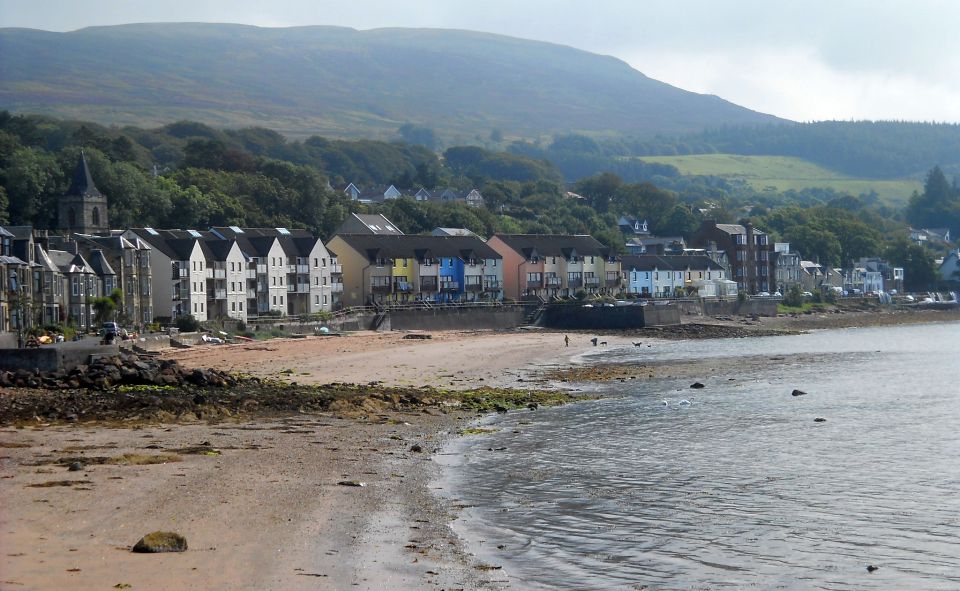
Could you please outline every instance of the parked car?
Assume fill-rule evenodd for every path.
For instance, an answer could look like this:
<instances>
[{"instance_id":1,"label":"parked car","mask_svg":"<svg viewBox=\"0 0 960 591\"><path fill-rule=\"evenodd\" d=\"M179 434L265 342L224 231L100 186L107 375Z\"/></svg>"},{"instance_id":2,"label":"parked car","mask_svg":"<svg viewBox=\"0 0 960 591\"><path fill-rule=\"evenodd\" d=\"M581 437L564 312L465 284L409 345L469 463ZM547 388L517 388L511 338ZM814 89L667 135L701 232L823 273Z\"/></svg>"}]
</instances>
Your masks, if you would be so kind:
<instances>
[{"instance_id":1,"label":"parked car","mask_svg":"<svg viewBox=\"0 0 960 591\"><path fill-rule=\"evenodd\" d=\"M802 296L806 298L812 298L813 296L812 292L807 291L803 291L805 292L802 292Z\"/></svg>"}]
</instances>

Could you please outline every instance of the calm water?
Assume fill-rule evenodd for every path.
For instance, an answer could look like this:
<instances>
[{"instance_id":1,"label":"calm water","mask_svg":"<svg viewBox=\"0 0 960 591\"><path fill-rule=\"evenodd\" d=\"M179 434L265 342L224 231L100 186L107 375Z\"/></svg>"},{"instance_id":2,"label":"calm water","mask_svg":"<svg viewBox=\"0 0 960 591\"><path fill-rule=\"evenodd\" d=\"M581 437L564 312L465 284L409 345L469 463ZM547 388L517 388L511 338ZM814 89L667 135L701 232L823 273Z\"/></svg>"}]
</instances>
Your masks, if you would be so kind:
<instances>
[{"instance_id":1,"label":"calm water","mask_svg":"<svg viewBox=\"0 0 960 591\"><path fill-rule=\"evenodd\" d=\"M691 391L689 378L617 385L622 398L504 416L491 423L501 429L496 434L461 438L442 454L447 494L470 506L454 526L481 560L501 566L513 589L960 589L960 323L906 327L825 331L801 336L671 343L652 349L603 350L604 359L619 361L716 358L717 373L699 378L708 388ZM737 363L735 355L785 358L761 364ZM808 396L791 397L794 387L807 391ZM882 568L868 575L868 563Z\"/></svg>"}]
</instances>

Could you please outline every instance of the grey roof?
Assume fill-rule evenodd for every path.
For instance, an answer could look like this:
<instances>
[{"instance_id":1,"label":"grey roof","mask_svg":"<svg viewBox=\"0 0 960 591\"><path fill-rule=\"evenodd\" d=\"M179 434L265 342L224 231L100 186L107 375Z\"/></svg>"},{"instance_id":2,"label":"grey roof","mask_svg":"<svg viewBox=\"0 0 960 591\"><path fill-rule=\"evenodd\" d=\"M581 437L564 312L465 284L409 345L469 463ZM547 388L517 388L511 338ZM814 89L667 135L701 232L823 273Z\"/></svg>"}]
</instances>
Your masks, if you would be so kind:
<instances>
[{"instance_id":1,"label":"grey roof","mask_svg":"<svg viewBox=\"0 0 960 591\"><path fill-rule=\"evenodd\" d=\"M61 272L69 274L84 273L92 273L94 272L87 261L81 255L59 250L49 250L48 255L53 263Z\"/></svg>"},{"instance_id":2,"label":"grey roof","mask_svg":"<svg viewBox=\"0 0 960 591\"><path fill-rule=\"evenodd\" d=\"M116 272L114 271L104 255L102 249L96 249L91 251L89 264L92 270L99 276L112 275L116 275Z\"/></svg>"},{"instance_id":3,"label":"grey roof","mask_svg":"<svg viewBox=\"0 0 960 591\"><path fill-rule=\"evenodd\" d=\"M723 267L706 255L624 255L621 259L621 268L635 270L687 270L722 271Z\"/></svg>"},{"instance_id":4,"label":"grey roof","mask_svg":"<svg viewBox=\"0 0 960 591\"><path fill-rule=\"evenodd\" d=\"M367 256L368 260L410 258L418 260L443 258L480 259L501 259L501 255L478 238L466 236L389 235L353 234L343 234L338 237L356 251Z\"/></svg>"},{"instance_id":5,"label":"grey roof","mask_svg":"<svg viewBox=\"0 0 960 591\"><path fill-rule=\"evenodd\" d=\"M549 235L519 234L496 234L495 236L512 249L528 258L536 257L557 256L567 258L574 256L597 256L606 257L610 255L610 249L589 235Z\"/></svg>"},{"instance_id":6,"label":"grey roof","mask_svg":"<svg viewBox=\"0 0 960 591\"><path fill-rule=\"evenodd\" d=\"M143 228L131 228L130 231L172 260L181 261L189 259L195 243L199 242L206 255L210 250L205 248L203 239L191 236L188 232L180 230L158 230Z\"/></svg>"},{"instance_id":7,"label":"grey roof","mask_svg":"<svg viewBox=\"0 0 960 591\"><path fill-rule=\"evenodd\" d=\"M403 233L397 226L387 218L381 214L362 214L352 213L334 234L355 234L364 233L380 235L402 235Z\"/></svg>"},{"instance_id":8,"label":"grey roof","mask_svg":"<svg viewBox=\"0 0 960 591\"><path fill-rule=\"evenodd\" d=\"M468 229L464 228L437 227L432 231L432 235L439 236L477 236L476 234Z\"/></svg>"},{"instance_id":9,"label":"grey roof","mask_svg":"<svg viewBox=\"0 0 960 591\"><path fill-rule=\"evenodd\" d=\"M739 224L723 224L717 223L716 228L729 234L746 234L746 226ZM754 227L751 231L756 235L762 235L766 233Z\"/></svg>"},{"instance_id":10,"label":"grey roof","mask_svg":"<svg viewBox=\"0 0 960 591\"><path fill-rule=\"evenodd\" d=\"M33 234L33 227L28 225L24 225L16 226L9 225L4 227L4 229L13 234L16 239L28 239L32 238Z\"/></svg>"},{"instance_id":11,"label":"grey roof","mask_svg":"<svg viewBox=\"0 0 960 591\"><path fill-rule=\"evenodd\" d=\"M65 195L72 196L103 197L96 187L91 176L83 151L81 150L77 166L74 171L70 187Z\"/></svg>"}]
</instances>

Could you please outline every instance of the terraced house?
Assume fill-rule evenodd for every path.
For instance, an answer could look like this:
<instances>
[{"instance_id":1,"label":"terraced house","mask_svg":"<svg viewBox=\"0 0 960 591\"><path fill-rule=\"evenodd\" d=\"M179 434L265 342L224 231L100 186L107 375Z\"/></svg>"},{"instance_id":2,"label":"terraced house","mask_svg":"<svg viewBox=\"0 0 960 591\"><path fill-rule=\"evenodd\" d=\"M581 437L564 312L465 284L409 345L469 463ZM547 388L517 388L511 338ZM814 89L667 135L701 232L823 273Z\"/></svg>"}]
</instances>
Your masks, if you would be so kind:
<instances>
[{"instance_id":1,"label":"terraced house","mask_svg":"<svg viewBox=\"0 0 960 591\"><path fill-rule=\"evenodd\" d=\"M456 302L497 301L503 298L503 267L500 255L475 236L435 236L392 234L338 234L327 243L327 249L336 252L342 268L343 295L342 300L344 306L414 302Z\"/></svg>"},{"instance_id":2,"label":"terraced house","mask_svg":"<svg viewBox=\"0 0 960 591\"><path fill-rule=\"evenodd\" d=\"M503 257L504 298L515 300L536 296L545 300L555 297L571 297L582 291L588 294L619 294L622 290L622 280L620 262L610 249L589 235L562 235L496 234L487 241L488 245Z\"/></svg>"},{"instance_id":3,"label":"terraced house","mask_svg":"<svg viewBox=\"0 0 960 591\"><path fill-rule=\"evenodd\" d=\"M648 298L700 296L706 297L736 295L736 286L726 279L724 268L706 255L623 255L621 263L627 281L626 292Z\"/></svg>"}]
</instances>

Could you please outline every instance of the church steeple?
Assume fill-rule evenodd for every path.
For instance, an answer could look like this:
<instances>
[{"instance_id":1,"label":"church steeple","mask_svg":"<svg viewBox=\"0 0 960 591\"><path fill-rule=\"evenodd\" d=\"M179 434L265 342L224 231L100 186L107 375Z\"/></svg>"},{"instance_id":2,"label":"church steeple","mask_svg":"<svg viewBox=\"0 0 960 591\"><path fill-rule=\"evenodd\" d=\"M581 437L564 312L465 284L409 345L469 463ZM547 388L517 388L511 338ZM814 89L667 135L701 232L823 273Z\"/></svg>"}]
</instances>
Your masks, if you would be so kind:
<instances>
[{"instance_id":1,"label":"church steeple","mask_svg":"<svg viewBox=\"0 0 960 591\"><path fill-rule=\"evenodd\" d=\"M73 174L70 187L67 192L60 200L59 215L59 225L61 229L70 232L89 234L109 231L106 197L98 190L94 182L85 158L85 154L81 151L76 169Z\"/></svg>"}]
</instances>

